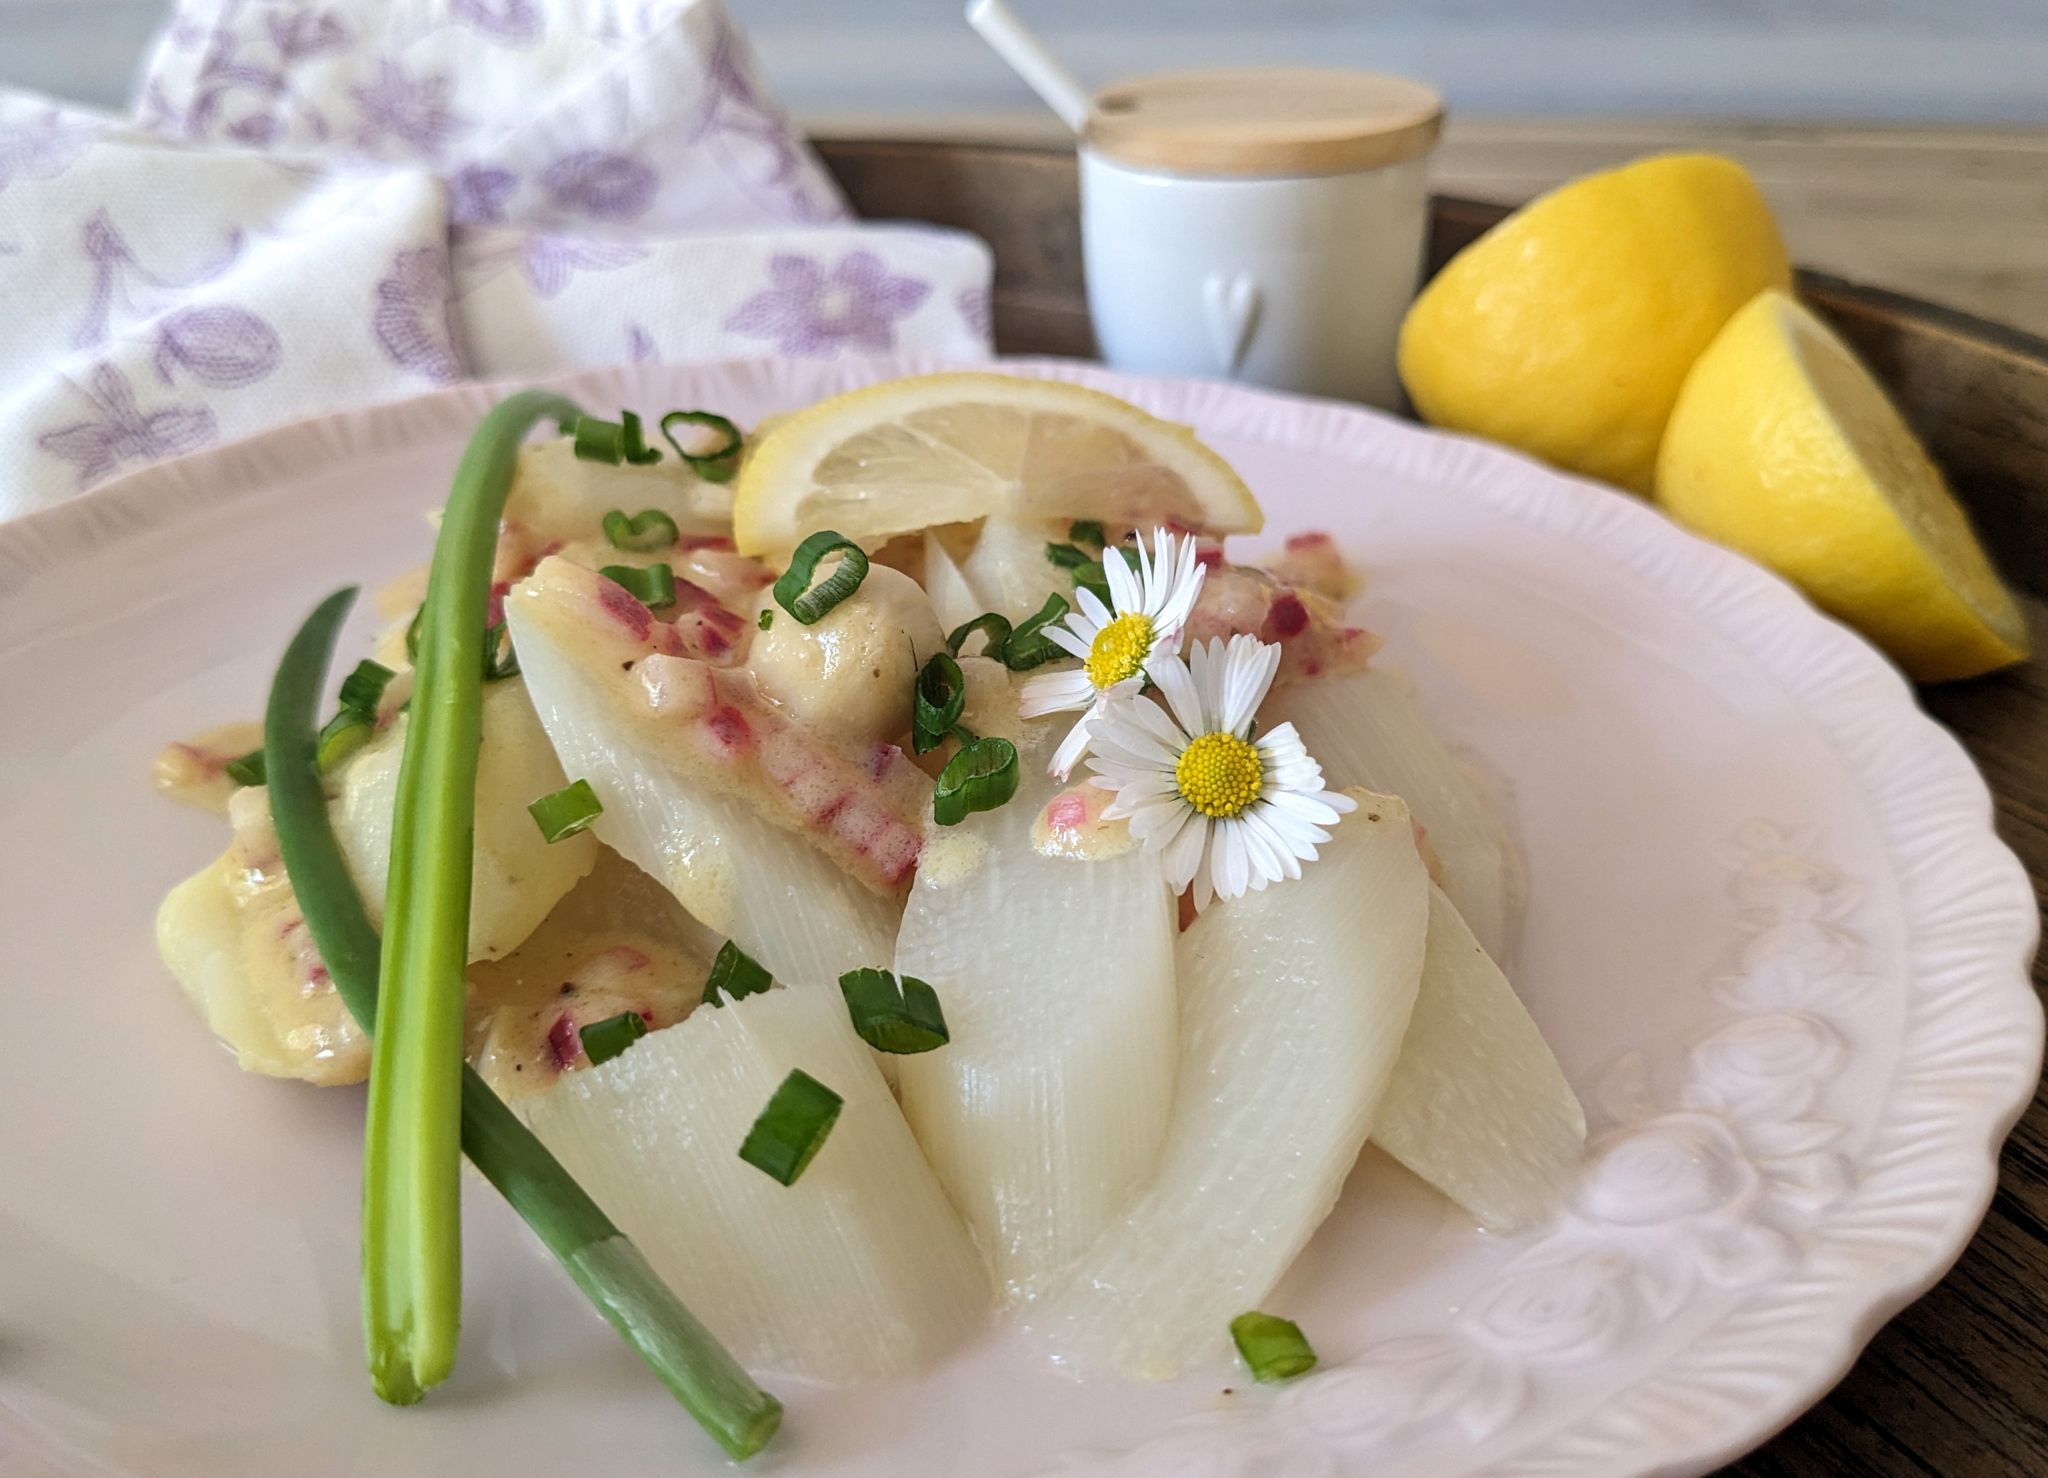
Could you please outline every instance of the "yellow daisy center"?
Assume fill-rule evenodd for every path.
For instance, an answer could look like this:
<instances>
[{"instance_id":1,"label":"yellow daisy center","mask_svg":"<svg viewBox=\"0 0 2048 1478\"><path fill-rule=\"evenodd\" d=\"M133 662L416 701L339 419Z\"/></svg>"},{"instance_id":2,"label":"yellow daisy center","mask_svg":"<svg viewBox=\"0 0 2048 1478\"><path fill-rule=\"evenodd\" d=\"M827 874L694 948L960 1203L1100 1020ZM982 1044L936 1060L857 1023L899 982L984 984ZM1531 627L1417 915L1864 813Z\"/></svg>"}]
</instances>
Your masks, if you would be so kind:
<instances>
[{"instance_id":1,"label":"yellow daisy center","mask_svg":"<svg viewBox=\"0 0 2048 1478\"><path fill-rule=\"evenodd\" d=\"M1154 627L1150 616L1133 612L1118 616L1103 627L1093 639L1085 667L1090 682L1098 689L1107 689L1140 673L1154 642Z\"/></svg>"},{"instance_id":2,"label":"yellow daisy center","mask_svg":"<svg viewBox=\"0 0 2048 1478\"><path fill-rule=\"evenodd\" d=\"M1194 739L1183 752L1175 766L1175 780L1181 796L1197 812L1213 819L1233 818L1243 813L1258 799L1263 779L1263 763L1254 744L1226 732L1212 732Z\"/></svg>"}]
</instances>

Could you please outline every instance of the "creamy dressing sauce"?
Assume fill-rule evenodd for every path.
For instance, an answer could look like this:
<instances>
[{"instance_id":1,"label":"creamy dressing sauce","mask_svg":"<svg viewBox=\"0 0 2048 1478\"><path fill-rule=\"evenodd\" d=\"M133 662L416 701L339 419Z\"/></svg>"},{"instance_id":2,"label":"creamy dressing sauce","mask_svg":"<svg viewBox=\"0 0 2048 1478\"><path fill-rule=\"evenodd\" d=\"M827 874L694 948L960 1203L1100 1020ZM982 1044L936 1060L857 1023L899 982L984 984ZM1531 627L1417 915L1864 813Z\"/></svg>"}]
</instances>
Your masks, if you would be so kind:
<instances>
[{"instance_id":1,"label":"creamy dressing sauce","mask_svg":"<svg viewBox=\"0 0 2048 1478\"><path fill-rule=\"evenodd\" d=\"M1054 795L1039 812L1032 825L1031 844L1041 855L1083 861L1094 861L1124 855L1137 847L1125 819L1105 820L1101 812L1115 799L1112 793L1083 780Z\"/></svg>"},{"instance_id":2,"label":"creamy dressing sauce","mask_svg":"<svg viewBox=\"0 0 2048 1478\"><path fill-rule=\"evenodd\" d=\"M166 745L153 762L152 781L157 790L171 799L225 817L230 798L239 786L224 773L227 763L262 746L262 725L254 721L235 721L204 730L191 738Z\"/></svg>"},{"instance_id":3,"label":"creamy dressing sauce","mask_svg":"<svg viewBox=\"0 0 2048 1478\"><path fill-rule=\"evenodd\" d=\"M928 829L918 864L917 879L919 886L942 888L956 886L974 875L985 862L989 850L987 841L979 835L952 827L939 827L935 825Z\"/></svg>"}]
</instances>

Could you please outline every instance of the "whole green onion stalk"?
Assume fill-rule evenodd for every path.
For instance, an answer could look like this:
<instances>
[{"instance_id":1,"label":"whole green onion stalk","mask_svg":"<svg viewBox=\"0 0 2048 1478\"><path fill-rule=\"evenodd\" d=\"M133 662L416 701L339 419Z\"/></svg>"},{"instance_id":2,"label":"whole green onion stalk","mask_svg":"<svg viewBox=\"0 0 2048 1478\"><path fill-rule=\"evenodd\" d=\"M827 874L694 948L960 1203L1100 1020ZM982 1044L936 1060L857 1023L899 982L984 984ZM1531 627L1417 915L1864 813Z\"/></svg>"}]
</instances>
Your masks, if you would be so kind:
<instances>
[{"instance_id":1,"label":"whole green onion stalk","mask_svg":"<svg viewBox=\"0 0 2048 1478\"><path fill-rule=\"evenodd\" d=\"M659 1280L642 1256L545 1147L472 1069L460 1067L460 1145L475 1166L521 1216L605 1318L730 1455L741 1460L761 1450L778 1428L782 1410ZM366 1032L376 1033L381 947L335 837L316 760L318 705L337 634L356 591L349 588L329 597L312 614L288 646L269 694L261 755L269 786L269 804L290 883L319 953L346 1007Z\"/></svg>"}]
</instances>

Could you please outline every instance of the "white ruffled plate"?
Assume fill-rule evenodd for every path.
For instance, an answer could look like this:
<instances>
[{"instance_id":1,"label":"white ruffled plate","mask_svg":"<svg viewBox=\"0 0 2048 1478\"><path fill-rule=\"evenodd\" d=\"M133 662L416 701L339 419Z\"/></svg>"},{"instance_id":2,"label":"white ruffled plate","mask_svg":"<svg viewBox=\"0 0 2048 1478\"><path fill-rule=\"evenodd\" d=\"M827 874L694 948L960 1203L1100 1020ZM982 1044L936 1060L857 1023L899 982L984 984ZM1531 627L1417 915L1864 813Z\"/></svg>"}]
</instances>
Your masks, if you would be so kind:
<instances>
[{"instance_id":1,"label":"white ruffled plate","mask_svg":"<svg viewBox=\"0 0 2048 1478\"><path fill-rule=\"evenodd\" d=\"M1985 783L1879 656L1752 565L1680 533L1639 502L1491 448L1358 410L1210 384L1133 379L1070 364L1029 364L1192 423L1243 471L1269 510L1268 547L1289 531L1325 526L1370 574L1361 607L1440 725L1500 784L1526 858L1528 902L1513 975L1586 1102L1595 1143L1568 1210L1549 1230L1496 1240L1374 1152L1270 1306L1301 1319L1325 1363L1282 1390L1251 1389L1227 1363L1164 1387L1075 1386L995 1334L919 1382L877 1393L824 1392L778 1381L790 1418L766 1471L794 1474L1183 1478L1699 1472L1759 1442L1835 1382L1879 1324L1948 1269L1988 1204L1998 1148L2038 1076L2043 1016L2025 977L2037 916L2021 867L1993 835ZM257 709L276 652L319 594L421 562L455 456L492 392L464 388L303 423L156 468L0 531L5 1066L0 1083L0 1471L195 1475L714 1472L717 1456L480 1184L467 1196L467 1317L458 1376L419 1410L380 1408L363 1378L356 1301L359 1098L236 1074L155 961L150 920L163 891L219 849L218 824L149 795L147 765L162 740ZM710 405L746 420L919 364L738 363L583 374L560 383L592 407Z\"/></svg>"}]
</instances>

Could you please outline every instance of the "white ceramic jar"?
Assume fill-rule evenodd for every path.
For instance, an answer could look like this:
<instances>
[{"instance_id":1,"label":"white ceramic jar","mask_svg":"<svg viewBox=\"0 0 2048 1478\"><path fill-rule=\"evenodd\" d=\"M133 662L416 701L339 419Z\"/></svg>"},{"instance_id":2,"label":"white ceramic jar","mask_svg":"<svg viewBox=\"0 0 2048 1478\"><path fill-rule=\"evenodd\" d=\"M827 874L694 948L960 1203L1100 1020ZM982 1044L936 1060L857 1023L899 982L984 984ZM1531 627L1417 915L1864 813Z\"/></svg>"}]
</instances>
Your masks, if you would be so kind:
<instances>
[{"instance_id":1,"label":"white ceramic jar","mask_svg":"<svg viewBox=\"0 0 2048 1478\"><path fill-rule=\"evenodd\" d=\"M1417 284L1427 229L1427 159L1441 125L1441 100L1419 84L1361 73L1273 69L1172 75L1123 84L1100 94L1080 151L1083 246L1088 298L1100 352L1118 370L1225 378L1390 407L1400 399L1394 359L1399 323Z\"/></svg>"}]
</instances>

